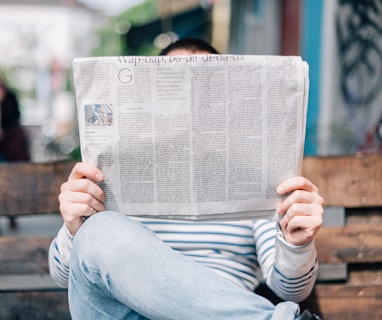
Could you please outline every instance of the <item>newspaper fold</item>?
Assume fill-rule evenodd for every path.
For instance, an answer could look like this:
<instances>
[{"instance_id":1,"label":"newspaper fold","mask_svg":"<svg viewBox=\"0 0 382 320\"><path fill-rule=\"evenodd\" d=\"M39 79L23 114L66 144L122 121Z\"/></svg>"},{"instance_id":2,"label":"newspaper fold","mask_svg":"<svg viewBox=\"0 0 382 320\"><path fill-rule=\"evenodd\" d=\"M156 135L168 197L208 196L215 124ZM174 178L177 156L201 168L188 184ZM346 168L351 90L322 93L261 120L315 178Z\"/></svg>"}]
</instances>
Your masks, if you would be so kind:
<instances>
[{"instance_id":1,"label":"newspaper fold","mask_svg":"<svg viewBox=\"0 0 382 320\"><path fill-rule=\"evenodd\" d=\"M299 57L281 56L221 55L191 55L187 56L139 56L88 58L74 58L73 66L78 114L82 160L97 166L104 172L105 180L101 185L106 194L106 205L108 209L122 212L128 215L174 219L221 219L274 218L276 206L280 199L275 190L280 181L301 174L308 95L308 65Z\"/></svg>"}]
</instances>

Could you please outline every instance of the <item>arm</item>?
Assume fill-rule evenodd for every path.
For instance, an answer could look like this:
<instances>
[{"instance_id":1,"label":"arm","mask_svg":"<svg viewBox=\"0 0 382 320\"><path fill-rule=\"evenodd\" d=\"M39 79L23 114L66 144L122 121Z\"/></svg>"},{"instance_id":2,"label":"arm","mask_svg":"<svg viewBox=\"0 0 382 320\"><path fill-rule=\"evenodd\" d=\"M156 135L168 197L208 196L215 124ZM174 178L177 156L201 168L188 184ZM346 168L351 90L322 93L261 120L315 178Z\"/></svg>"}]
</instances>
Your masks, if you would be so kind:
<instances>
[{"instance_id":1,"label":"arm","mask_svg":"<svg viewBox=\"0 0 382 320\"><path fill-rule=\"evenodd\" d=\"M288 180L279 185L277 191L285 197L277 207L277 211L280 215L280 220L278 232L273 222L260 221L256 222L254 231L260 265L267 284L281 299L299 302L307 298L313 289L318 269L314 237L322 224L322 199L319 195L316 187L308 179L297 177Z\"/></svg>"},{"instance_id":2,"label":"arm","mask_svg":"<svg viewBox=\"0 0 382 320\"><path fill-rule=\"evenodd\" d=\"M64 221L64 225L59 231L56 237L52 242L49 251L49 263L50 273L52 277L60 286L67 287L69 275L70 253L74 236L84 222L83 217L87 217L106 209L103 203L105 197L101 188L96 184L104 179L102 172L94 166L84 163L78 163L73 168L66 182L62 184L61 191L59 195L60 211Z\"/></svg>"},{"instance_id":3,"label":"arm","mask_svg":"<svg viewBox=\"0 0 382 320\"><path fill-rule=\"evenodd\" d=\"M73 238L68 232L64 224L59 231L57 235L50 245L49 252L49 267L50 275L59 286L66 288L68 287L69 275L70 255L72 244Z\"/></svg>"}]
</instances>

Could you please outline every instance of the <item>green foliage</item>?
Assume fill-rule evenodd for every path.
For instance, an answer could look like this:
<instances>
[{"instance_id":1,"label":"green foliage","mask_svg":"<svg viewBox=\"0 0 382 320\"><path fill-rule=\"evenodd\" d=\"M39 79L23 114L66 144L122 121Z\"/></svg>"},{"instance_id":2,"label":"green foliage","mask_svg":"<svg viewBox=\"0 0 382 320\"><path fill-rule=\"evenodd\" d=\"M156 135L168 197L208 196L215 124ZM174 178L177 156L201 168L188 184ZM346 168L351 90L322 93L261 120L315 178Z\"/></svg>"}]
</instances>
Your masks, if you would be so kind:
<instances>
[{"instance_id":1,"label":"green foliage","mask_svg":"<svg viewBox=\"0 0 382 320\"><path fill-rule=\"evenodd\" d=\"M157 1L153 0L146 0L141 4L131 8L125 12L120 15L119 18L126 19L130 24L134 26L143 24L156 18L157 18L157 12L156 8L157 4Z\"/></svg>"},{"instance_id":2,"label":"green foliage","mask_svg":"<svg viewBox=\"0 0 382 320\"><path fill-rule=\"evenodd\" d=\"M99 45L92 51L92 56L113 56L124 55L130 53L129 48L126 47L126 42L124 39L124 35L131 26L141 25L150 21L157 17L156 7L157 5L155 0L145 0L140 4L131 8L117 16L111 18L102 28L97 31L99 41ZM134 54L147 55L158 54L154 46L148 46L141 48L140 52Z\"/></svg>"},{"instance_id":3,"label":"green foliage","mask_svg":"<svg viewBox=\"0 0 382 320\"><path fill-rule=\"evenodd\" d=\"M82 161L81 155L81 151L80 146L78 146L72 150L68 155L68 159L71 160L78 161Z\"/></svg>"}]
</instances>

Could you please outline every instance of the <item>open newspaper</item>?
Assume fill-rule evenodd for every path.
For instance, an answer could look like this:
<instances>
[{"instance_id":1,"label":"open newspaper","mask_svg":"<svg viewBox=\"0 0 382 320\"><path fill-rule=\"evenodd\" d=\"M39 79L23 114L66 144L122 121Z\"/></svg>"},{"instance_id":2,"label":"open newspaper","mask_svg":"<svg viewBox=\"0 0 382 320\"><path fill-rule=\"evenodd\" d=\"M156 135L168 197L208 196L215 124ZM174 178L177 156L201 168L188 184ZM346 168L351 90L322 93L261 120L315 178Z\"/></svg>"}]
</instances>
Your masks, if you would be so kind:
<instances>
[{"instance_id":1,"label":"open newspaper","mask_svg":"<svg viewBox=\"0 0 382 320\"><path fill-rule=\"evenodd\" d=\"M300 174L302 163L308 94L308 66L300 57L235 55L192 55L188 56L140 56L85 58L74 59L73 66L77 103L82 160L97 166L104 172L105 180L101 185L106 194L106 205L108 209L122 212L128 215L175 219L221 219L274 218L276 206L280 199L275 190L277 185L286 179Z\"/></svg>"}]
</instances>

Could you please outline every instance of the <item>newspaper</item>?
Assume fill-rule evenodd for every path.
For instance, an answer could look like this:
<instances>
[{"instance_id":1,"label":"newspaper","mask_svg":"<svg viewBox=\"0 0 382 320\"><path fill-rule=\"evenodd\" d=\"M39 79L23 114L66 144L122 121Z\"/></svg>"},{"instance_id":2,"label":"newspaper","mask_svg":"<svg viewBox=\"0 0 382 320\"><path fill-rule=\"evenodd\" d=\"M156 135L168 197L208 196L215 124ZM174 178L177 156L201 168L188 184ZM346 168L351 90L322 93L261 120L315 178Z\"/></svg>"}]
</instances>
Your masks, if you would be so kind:
<instances>
[{"instance_id":1,"label":"newspaper","mask_svg":"<svg viewBox=\"0 0 382 320\"><path fill-rule=\"evenodd\" d=\"M260 218L272 219L276 216L275 208L280 199L275 190L278 183L301 173L308 97L308 65L299 57L281 56L225 55L191 55L187 56L139 56L84 58L74 59L73 66L77 104L82 161L96 165L103 171L105 178L101 185L106 195L106 207L129 215L173 219L237 219Z\"/></svg>"}]
</instances>

